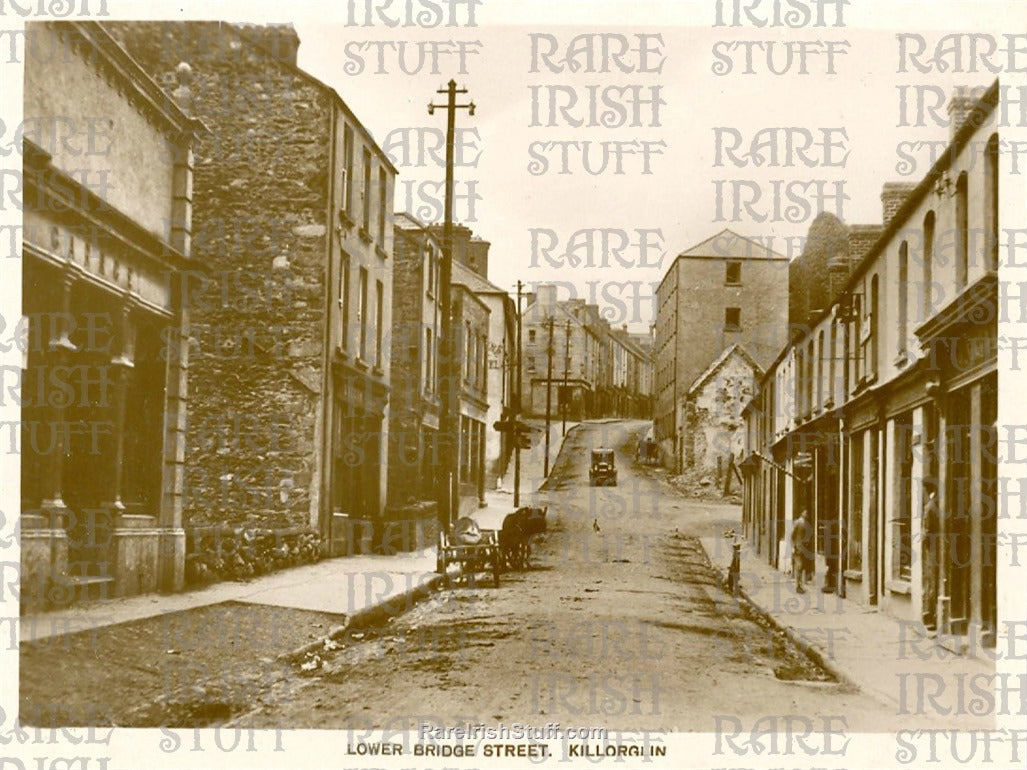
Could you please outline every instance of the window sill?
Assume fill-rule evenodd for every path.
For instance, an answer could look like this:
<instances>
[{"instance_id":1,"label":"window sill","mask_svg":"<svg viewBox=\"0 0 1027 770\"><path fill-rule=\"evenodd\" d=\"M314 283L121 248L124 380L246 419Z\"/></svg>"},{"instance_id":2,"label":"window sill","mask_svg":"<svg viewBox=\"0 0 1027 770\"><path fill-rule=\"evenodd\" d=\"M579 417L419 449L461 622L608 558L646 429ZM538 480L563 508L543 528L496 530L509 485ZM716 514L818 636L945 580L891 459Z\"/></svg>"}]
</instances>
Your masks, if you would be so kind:
<instances>
[{"instance_id":1,"label":"window sill","mask_svg":"<svg viewBox=\"0 0 1027 770\"><path fill-rule=\"evenodd\" d=\"M843 575L847 581L848 580L855 582L861 583L863 579L862 570L853 570L849 569L844 571Z\"/></svg>"},{"instance_id":2,"label":"window sill","mask_svg":"<svg viewBox=\"0 0 1027 770\"><path fill-rule=\"evenodd\" d=\"M376 365L371 368L372 373L379 377L384 375L384 371L380 367L379 365Z\"/></svg>"},{"instance_id":3,"label":"window sill","mask_svg":"<svg viewBox=\"0 0 1027 770\"><path fill-rule=\"evenodd\" d=\"M378 257L383 260L388 260L388 254L385 249L378 245L375 246L375 252Z\"/></svg>"},{"instance_id":4,"label":"window sill","mask_svg":"<svg viewBox=\"0 0 1027 770\"><path fill-rule=\"evenodd\" d=\"M366 243L371 243L373 240L370 234L365 227L360 227L358 231L359 236L362 241Z\"/></svg>"},{"instance_id":5,"label":"window sill","mask_svg":"<svg viewBox=\"0 0 1027 770\"><path fill-rule=\"evenodd\" d=\"M353 362L355 366L362 370L366 371L370 368L368 363L358 357Z\"/></svg>"},{"instance_id":6,"label":"window sill","mask_svg":"<svg viewBox=\"0 0 1027 770\"><path fill-rule=\"evenodd\" d=\"M344 210L340 210L339 215L339 221L342 226L348 230L353 228L356 224L348 212Z\"/></svg>"},{"instance_id":7,"label":"window sill","mask_svg":"<svg viewBox=\"0 0 1027 770\"><path fill-rule=\"evenodd\" d=\"M902 579L894 579L888 582L888 589L891 593L909 595L911 594L911 585L910 581Z\"/></svg>"}]
</instances>

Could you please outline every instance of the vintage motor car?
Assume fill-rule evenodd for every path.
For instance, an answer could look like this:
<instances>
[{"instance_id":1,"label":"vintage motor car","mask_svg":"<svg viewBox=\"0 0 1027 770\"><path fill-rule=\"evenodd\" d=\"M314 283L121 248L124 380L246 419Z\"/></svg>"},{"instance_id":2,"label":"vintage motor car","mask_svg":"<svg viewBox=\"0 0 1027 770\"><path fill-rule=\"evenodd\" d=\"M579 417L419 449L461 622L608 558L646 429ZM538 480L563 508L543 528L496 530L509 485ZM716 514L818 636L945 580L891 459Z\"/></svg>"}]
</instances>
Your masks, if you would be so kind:
<instances>
[{"instance_id":1,"label":"vintage motor car","mask_svg":"<svg viewBox=\"0 0 1027 770\"><path fill-rule=\"evenodd\" d=\"M591 451L591 460L589 472L590 484L594 486L608 483L617 484L617 472L615 467L614 450L605 448L598 448Z\"/></svg>"}]
</instances>

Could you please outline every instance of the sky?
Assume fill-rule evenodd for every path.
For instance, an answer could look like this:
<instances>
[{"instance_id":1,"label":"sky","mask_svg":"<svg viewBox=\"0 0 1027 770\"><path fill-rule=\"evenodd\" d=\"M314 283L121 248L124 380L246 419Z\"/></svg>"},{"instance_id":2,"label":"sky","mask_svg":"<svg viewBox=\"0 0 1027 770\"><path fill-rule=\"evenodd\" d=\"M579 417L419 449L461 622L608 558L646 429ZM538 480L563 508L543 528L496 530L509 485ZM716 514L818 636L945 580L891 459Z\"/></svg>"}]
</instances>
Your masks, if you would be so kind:
<instances>
[{"instance_id":1,"label":"sky","mask_svg":"<svg viewBox=\"0 0 1027 770\"><path fill-rule=\"evenodd\" d=\"M774 22L774 2L759 3L744 26L731 26L733 5L714 3L651 4L653 23L617 24L616 3L564 4L535 23L510 23L530 16L536 3L514 20L508 3L487 3L475 9L475 26L405 27L403 12L368 13L363 0L340 8L342 22L297 20L300 66L334 87L395 161L399 171L394 207L428 220L441 220L445 111L428 116L427 103L446 99L436 92L452 77L477 107L473 116L459 109L455 217L491 243L489 278L510 291L516 283L560 282L562 296L582 296L604 308L611 323L643 331L654 319L652 293L677 254L727 228L792 258L801 252L801 238L822 208L850 223L880 223L880 190L885 181L919 181L948 136L944 106L953 85L986 86L995 78L962 40L960 65L941 73L930 58L943 34L1001 28L1002 6L983 3L971 18L965 4L934 4L932 15L910 14L909 4L891 4L888 14L876 3L822 6L824 26L817 26L815 2L806 27L752 26L755 21ZM899 51L918 52L926 44L918 62L933 71L922 73ZM920 94L928 107L941 98L940 120L916 105ZM437 22L428 7L415 2L412 9ZM467 23L467 7L456 6L456 20Z\"/></svg>"}]
</instances>

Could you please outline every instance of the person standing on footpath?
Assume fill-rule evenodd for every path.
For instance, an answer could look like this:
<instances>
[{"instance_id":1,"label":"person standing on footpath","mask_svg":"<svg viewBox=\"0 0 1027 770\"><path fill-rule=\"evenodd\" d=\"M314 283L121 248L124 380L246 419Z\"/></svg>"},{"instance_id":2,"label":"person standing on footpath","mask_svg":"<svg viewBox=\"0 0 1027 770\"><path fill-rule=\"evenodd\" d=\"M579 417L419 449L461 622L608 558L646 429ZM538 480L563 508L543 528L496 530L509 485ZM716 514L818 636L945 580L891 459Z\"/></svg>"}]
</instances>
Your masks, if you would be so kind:
<instances>
[{"instance_id":1,"label":"person standing on footpath","mask_svg":"<svg viewBox=\"0 0 1027 770\"><path fill-rule=\"evenodd\" d=\"M806 593L803 584L804 579L810 579L806 575L812 576L814 564L813 547L813 529L807 517L807 511L803 508L793 525L792 534L792 565L797 593Z\"/></svg>"}]
</instances>

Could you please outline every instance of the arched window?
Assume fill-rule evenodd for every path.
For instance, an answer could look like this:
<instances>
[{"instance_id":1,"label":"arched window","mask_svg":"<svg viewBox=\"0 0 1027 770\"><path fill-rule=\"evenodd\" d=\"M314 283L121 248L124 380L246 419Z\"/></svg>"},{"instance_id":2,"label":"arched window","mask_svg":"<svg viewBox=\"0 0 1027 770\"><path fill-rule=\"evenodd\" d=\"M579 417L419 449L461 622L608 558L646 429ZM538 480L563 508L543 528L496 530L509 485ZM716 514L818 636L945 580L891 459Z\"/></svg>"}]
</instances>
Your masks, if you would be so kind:
<instances>
[{"instance_id":1,"label":"arched window","mask_svg":"<svg viewBox=\"0 0 1027 770\"><path fill-rule=\"evenodd\" d=\"M985 266L987 270L997 270L998 262L998 225L999 177L998 158L999 152L998 137L995 133L989 139L985 152L984 216L985 228Z\"/></svg>"},{"instance_id":2,"label":"arched window","mask_svg":"<svg viewBox=\"0 0 1027 770\"><path fill-rule=\"evenodd\" d=\"M901 355L907 348L908 312L908 243L904 240L900 245L898 259L898 304L897 308L898 322L898 350Z\"/></svg>"},{"instance_id":3,"label":"arched window","mask_svg":"<svg viewBox=\"0 0 1027 770\"><path fill-rule=\"evenodd\" d=\"M824 385L823 381L824 375L824 366L825 348L824 344L825 336L823 329L818 334L816 354L817 380L817 407L822 410L824 406Z\"/></svg>"},{"instance_id":4,"label":"arched window","mask_svg":"<svg viewBox=\"0 0 1027 770\"><path fill-rule=\"evenodd\" d=\"M925 217L923 231L923 257L922 274L923 280L922 293L922 322L928 320L933 312L933 293L932 289L933 281L932 270L935 228L935 215L933 211L929 211Z\"/></svg>"},{"instance_id":5,"label":"arched window","mask_svg":"<svg viewBox=\"0 0 1027 770\"><path fill-rule=\"evenodd\" d=\"M878 335L880 327L879 320L879 282L878 277L876 273L871 280L869 312L869 339L867 369L869 375L873 376L877 374L878 366L877 362L878 356Z\"/></svg>"},{"instance_id":6,"label":"arched window","mask_svg":"<svg viewBox=\"0 0 1027 770\"><path fill-rule=\"evenodd\" d=\"M969 253L968 196L968 178L966 172L962 172L958 178L956 188L956 283L957 291L965 287L968 281Z\"/></svg>"}]
</instances>

